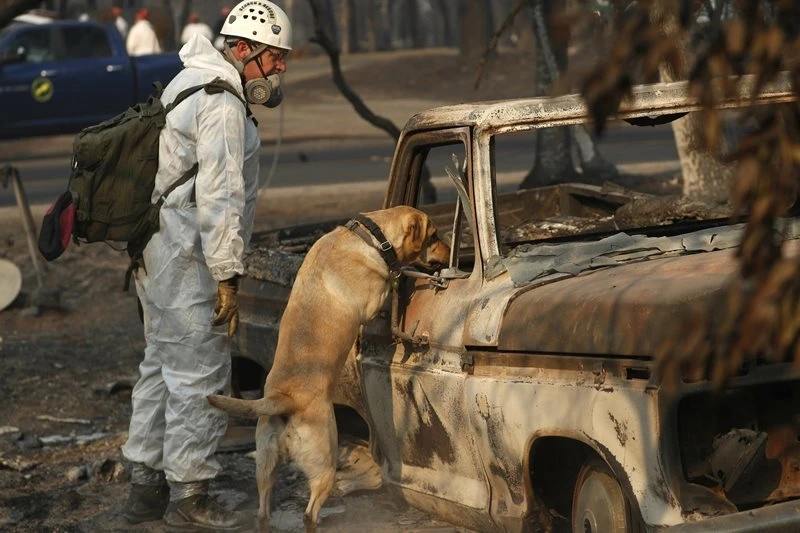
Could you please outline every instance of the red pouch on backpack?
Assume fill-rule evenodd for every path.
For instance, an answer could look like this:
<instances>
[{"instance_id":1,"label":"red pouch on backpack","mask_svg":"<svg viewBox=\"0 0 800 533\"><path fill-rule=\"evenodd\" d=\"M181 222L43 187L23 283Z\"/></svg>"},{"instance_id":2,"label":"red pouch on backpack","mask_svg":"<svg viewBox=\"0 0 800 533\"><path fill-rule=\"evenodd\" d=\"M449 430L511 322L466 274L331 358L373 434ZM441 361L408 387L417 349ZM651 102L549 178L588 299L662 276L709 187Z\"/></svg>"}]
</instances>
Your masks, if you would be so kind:
<instances>
[{"instance_id":1,"label":"red pouch on backpack","mask_svg":"<svg viewBox=\"0 0 800 533\"><path fill-rule=\"evenodd\" d=\"M38 242L38 248L44 258L51 261L59 257L67 248L71 239L75 220L75 206L72 201L72 194L67 190L59 196L51 205L44 216Z\"/></svg>"}]
</instances>

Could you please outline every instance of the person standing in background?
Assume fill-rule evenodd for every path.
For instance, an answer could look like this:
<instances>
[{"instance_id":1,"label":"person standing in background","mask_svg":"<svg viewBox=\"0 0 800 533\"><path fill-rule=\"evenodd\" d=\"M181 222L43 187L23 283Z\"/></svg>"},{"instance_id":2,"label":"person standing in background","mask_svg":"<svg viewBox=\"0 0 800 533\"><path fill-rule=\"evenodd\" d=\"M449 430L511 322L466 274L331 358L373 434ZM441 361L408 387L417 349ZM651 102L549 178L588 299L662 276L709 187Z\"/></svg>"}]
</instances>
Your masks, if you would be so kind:
<instances>
[{"instance_id":1,"label":"person standing in background","mask_svg":"<svg viewBox=\"0 0 800 533\"><path fill-rule=\"evenodd\" d=\"M184 28L181 35L181 43L185 44L190 40L193 35L198 34L204 37L210 41L212 41L214 37L211 29L207 24L200 22L199 17L196 13L191 13L188 18L189 23Z\"/></svg>"},{"instance_id":2,"label":"person standing in background","mask_svg":"<svg viewBox=\"0 0 800 533\"><path fill-rule=\"evenodd\" d=\"M126 39L128 31L128 24L122 15L122 11L121 8L115 6L111 8L112 15L114 18L114 24L123 38L123 40Z\"/></svg>"},{"instance_id":3,"label":"person standing in background","mask_svg":"<svg viewBox=\"0 0 800 533\"><path fill-rule=\"evenodd\" d=\"M149 12L145 7L136 12L136 21L130 29L127 37L126 48L129 55L136 56L161 53L162 50L154 29L149 20Z\"/></svg>"}]
</instances>

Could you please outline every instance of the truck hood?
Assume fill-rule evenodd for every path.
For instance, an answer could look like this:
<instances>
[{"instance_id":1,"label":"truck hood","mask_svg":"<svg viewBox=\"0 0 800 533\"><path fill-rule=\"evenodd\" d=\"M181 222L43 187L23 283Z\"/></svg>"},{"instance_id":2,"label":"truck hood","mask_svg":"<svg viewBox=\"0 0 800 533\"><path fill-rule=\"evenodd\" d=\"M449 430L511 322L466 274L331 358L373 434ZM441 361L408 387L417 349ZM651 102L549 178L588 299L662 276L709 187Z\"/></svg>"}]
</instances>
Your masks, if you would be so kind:
<instances>
[{"instance_id":1,"label":"truck hood","mask_svg":"<svg viewBox=\"0 0 800 533\"><path fill-rule=\"evenodd\" d=\"M574 243L567 248L571 261L559 261L558 244L547 250L527 250L531 262L547 260L547 269L524 264L524 254L509 262L509 272L519 288L506 307L498 336L497 348L503 351L652 357L662 340L699 305L708 304L720 293L738 269L733 242L737 242L742 226L729 226L724 228L714 228L700 240L696 251L685 247L702 232L680 236L655 238L641 237L630 250L635 262L624 263L625 250L616 249L601 255L581 253L578 245L595 246L593 253L603 249L602 243ZM788 255L796 255L800 246L798 240L787 240L783 248ZM797 224L793 221L785 230L786 239L797 239ZM663 239L678 240L684 250L677 250ZM718 250L702 253L719 238ZM663 249L648 246L648 242L661 244ZM562 277L559 281L547 282L553 275ZM648 249L647 260L642 260L642 255Z\"/></svg>"}]
</instances>

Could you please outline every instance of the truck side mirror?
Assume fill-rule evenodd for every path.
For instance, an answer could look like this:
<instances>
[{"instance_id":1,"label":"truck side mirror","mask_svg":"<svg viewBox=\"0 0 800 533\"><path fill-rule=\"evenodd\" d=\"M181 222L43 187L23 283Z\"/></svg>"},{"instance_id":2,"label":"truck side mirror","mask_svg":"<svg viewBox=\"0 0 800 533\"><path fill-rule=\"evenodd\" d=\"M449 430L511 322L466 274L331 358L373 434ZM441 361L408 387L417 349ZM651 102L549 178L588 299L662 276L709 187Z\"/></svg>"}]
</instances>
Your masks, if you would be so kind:
<instances>
[{"instance_id":1,"label":"truck side mirror","mask_svg":"<svg viewBox=\"0 0 800 533\"><path fill-rule=\"evenodd\" d=\"M27 52L26 48L22 46L19 46L15 48L10 48L3 50L0 54L0 66L5 66L5 65L23 62L26 60Z\"/></svg>"}]
</instances>

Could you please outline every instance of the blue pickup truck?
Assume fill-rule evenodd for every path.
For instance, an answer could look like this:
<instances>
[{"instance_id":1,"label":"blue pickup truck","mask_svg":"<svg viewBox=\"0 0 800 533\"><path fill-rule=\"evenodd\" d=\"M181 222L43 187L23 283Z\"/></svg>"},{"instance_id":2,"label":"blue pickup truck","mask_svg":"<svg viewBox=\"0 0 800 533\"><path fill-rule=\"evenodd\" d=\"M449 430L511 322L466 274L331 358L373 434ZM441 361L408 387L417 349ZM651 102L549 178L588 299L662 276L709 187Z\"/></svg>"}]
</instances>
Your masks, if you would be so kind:
<instances>
[{"instance_id":1,"label":"blue pickup truck","mask_svg":"<svg viewBox=\"0 0 800 533\"><path fill-rule=\"evenodd\" d=\"M75 132L84 127L112 117L151 94L153 82L160 81L165 85L183 68L177 53L132 57L127 54L122 37L113 25L63 20L41 23L13 22L0 30L0 139Z\"/></svg>"}]
</instances>

